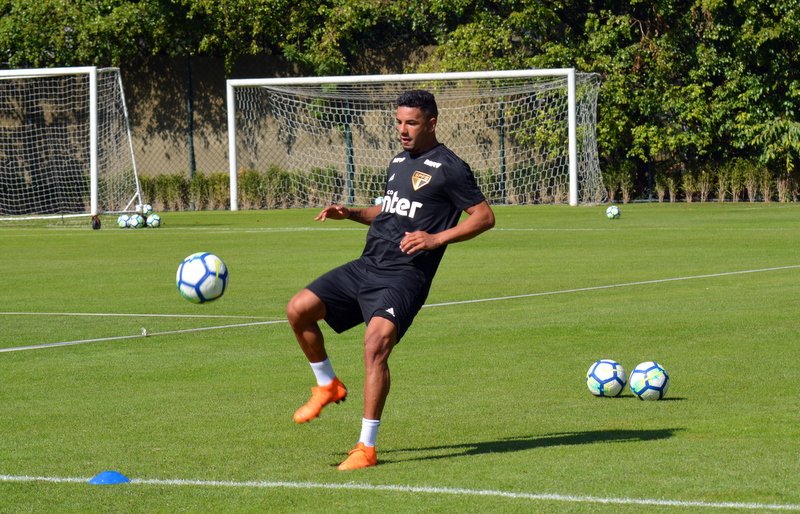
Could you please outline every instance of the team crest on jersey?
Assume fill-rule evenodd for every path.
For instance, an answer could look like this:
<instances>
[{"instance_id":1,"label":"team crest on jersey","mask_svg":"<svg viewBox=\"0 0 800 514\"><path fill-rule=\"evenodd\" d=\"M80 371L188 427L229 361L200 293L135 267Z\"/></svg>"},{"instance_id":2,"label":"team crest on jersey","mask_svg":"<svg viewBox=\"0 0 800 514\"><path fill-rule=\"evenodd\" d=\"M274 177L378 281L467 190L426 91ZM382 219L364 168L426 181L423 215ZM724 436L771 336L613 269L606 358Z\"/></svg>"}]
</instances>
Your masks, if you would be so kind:
<instances>
[{"instance_id":1,"label":"team crest on jersey","mask_svg":"<svg viewBox=\"0 0 800 514\"><path fill-rule=\"evenodd\" d=\"M420 171L415 171L412 176L412 184L414 191L418 190L428 184L433 176Z\"/></svg>"}]
</instances>

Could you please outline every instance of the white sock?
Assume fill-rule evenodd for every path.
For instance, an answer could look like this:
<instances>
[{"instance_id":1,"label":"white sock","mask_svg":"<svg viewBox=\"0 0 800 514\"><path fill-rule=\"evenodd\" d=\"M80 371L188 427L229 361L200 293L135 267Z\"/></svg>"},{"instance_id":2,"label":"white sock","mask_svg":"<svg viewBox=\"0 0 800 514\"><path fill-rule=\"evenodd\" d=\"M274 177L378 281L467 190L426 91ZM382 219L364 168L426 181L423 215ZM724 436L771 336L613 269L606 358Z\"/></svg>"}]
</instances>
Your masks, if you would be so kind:
<instances>
[{"instance_id":1,"label":"white sock","mask_svg":"<svg viewBox=\"0 0 800 514\"><path fill-rule=\"evenodd\" d=\"M375 447L377 436L380 423L380 420L374 420L362 418L362 426L359 441L366 446Z\"/></svg>"},{"instance_id":2,"label":"white sock","mask_svg":"<svg viewBox=\"0 0 800 514\"><path fill-rule=\"evenodd\" d=\"M336 376L330 361L326 358L324 361L312 363L310 365L315 375L318 386L325 386L330 384Z\"/></svg>"}]
</instances>

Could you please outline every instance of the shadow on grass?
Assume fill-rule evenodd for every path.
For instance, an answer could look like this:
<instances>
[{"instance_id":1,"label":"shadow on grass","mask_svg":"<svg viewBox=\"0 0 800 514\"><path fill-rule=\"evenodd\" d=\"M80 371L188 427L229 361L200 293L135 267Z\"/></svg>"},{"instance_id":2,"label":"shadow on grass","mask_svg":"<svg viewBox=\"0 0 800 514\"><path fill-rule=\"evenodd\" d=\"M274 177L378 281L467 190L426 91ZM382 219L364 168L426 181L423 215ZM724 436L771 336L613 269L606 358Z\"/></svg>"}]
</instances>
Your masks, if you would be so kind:
<instances>
[{"instance_id":1,"label":"shadow on grass","mask_svg":"<svg viewBox=\"0 0 800 514\"><path fill-rule=\"evenodd\" d=\"M571 432L504 438L499 440L391 450L380 451L381 463L433 460L496 453L514 452L559 446L650 441L671 438L681 429L671 428L669 429L643 430L600 430L577 432ZM413 454L424 454L407 458L382 458L392 454L400 455L404 453Z\"/></svg>"},{"instance_id":2,"label":"shadow on grass","mask_svg":"<svg viewBox=\"0 0 800 514\"><path fill-rule=\"evenodd\" d=\"M687 401L689 399L685 397L675 397L669 396L657 401L661 402ZM621 394L615 398L628 398L637 399L645 401L640 399L633 394ZM600 400L606 400L603 398L597 398Z\"/></svg>"}]
</instances>

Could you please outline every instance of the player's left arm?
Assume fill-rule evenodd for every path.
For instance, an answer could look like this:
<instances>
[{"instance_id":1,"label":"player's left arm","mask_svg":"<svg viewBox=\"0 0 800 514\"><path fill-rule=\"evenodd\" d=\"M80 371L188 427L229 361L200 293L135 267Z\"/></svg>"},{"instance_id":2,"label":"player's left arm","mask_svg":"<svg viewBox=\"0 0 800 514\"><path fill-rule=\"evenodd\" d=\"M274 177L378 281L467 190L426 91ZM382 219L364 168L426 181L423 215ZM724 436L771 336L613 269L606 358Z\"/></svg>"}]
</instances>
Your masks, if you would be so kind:
<instances>
[{"instance_id":1,"label":"player's left arm","mask_svg":"<svg viewBox=\"0 0 800 514\"><path fill-rule=\"evenodd\" d=\"M380 205L371 206L366 208L357 208L347 207L343 205L333 204L322 209L315 218L316 221L324 221L328 219L333 219L338 220L347 219L361 223L369 226L375 218L381 211Z\"/></svg>"},{"instance_id":2,"label":"player's left arm","mask_svg":"<svg viewBox=\"0 0 800 514\"><path fill-rule=\"evenodd\" d=\"M401 251L410 254L420 251L435 249L443 245L469 240L495 226L495 217L493 211L487 202L484 201L464 210L469 215L454 227L435 234L430 234L423 231L407 232L400 244Z\"/></svg>"}]
</instances>

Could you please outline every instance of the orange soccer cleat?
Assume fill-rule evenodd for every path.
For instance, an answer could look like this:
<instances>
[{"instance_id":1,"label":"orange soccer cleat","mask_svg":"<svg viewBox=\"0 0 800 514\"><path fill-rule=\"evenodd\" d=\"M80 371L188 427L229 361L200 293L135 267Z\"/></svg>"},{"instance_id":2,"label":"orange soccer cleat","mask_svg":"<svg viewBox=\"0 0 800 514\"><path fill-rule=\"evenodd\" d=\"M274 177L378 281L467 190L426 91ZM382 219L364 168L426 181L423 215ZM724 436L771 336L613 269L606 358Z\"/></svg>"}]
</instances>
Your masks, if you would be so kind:
<instances>
[{"instance_id":1,"label":"orange soccer cleat","mask_svg":"<svg viewBox=\"0 0 800 514\"><path fill-rule=\"evenodd\" d=\"M377 457L375 447L367 446L363 443L359 442L348 454L348 457L336 468L343 471L359 469L378 465L377 464Z\"/></svg>"},{"instance_id":2,"label":"orange soccer cleat","mask_svg":"<svg viewBox=\"0 0 800 514\"><path fill-rule=\"evenodd\" d=\"M338 403L345 400L347 395L347 390L343 383L337 378L334 378L332 382L325 386L312 387L312 395L308 402L302 406L294 413L293 418L296 423L305 423L319 416L323 407L330 403Z\"/></svg>"}]
</instances>

